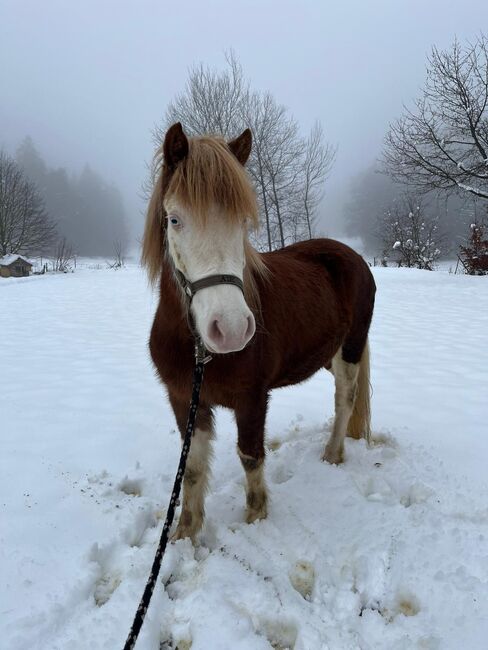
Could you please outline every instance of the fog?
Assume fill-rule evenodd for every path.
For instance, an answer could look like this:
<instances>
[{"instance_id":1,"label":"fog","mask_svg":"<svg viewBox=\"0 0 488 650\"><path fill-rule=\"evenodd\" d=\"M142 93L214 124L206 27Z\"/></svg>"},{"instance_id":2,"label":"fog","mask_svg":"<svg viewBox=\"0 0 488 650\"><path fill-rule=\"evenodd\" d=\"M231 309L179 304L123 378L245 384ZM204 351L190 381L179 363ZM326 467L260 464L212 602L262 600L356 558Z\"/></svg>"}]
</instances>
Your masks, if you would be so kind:
<instances>
[{"instance_id":1,"label":"fog","mask_svg":"<svg viewBox=\"0 0 488 650\"><path fill-rule=\"evenodd\" d=\"M482 0L466 0L461 5L440 0L325 2L220 1L167 3L151 1L125 2L86 0L82 3L48 0L0 0L0 146L13 154L23 137L30 134L47 163L79 173L86 162L121 190L133 234L140 233L144 203L140 190L152 152L151 128L162 119L168 101L184 87L189 66L200 61L215 67L224 66L224 51L233 48L255 90L267 90L290 109L306 131L317 118L322 122L327 138L339 148L336 162L328 183L320 217L320 229L332 235L341 231L341 204L347 198L350 179L378 158L387 126L415 98L424 79L426 56L432 45L448 47L456 36L461 40L472 39L488 21L488 4Z\"/></svg>"}]
</instances>

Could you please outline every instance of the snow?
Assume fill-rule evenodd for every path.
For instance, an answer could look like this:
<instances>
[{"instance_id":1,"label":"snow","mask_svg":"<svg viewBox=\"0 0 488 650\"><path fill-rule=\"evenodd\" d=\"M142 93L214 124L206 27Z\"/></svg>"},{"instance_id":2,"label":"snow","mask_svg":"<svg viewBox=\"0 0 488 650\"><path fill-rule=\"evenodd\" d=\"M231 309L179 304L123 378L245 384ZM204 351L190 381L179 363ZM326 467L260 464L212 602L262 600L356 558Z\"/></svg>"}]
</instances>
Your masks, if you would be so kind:
<instances>
[{"instance_id":1,"label":"snow","mask_svg":"<svg viewBox=\"0 0 488 650\"><path fill-rule=\"evenodd\" d=\"M461 182L455 181L457 186L458 187L463 190L481 197L486 198L488 196L486 192L480 189L466 184Z\"/></svg>"},{"instance_id":2,"label":"snow","mask_svg":"<svg viewBox=\"0 0 488 650\"><path fill-rule=\"evenodd\" d=\"M207 501L207 521L196 548L187 539L169 547L137 649L254 650L274 648L302 650L441 650L484 650L488 633L488 514L486 475L488 448L486 397L488 358L488 285L485 278L406 269L376 268L377 304L371 333L374 447L348 439L345 464L337 468L320 462L333 410L333 382L324 370L305 384L273 393L268 421L266 474L271 496L269 519L252 525L244 525L244 477L235 449L236 433L231 413L219 410L212 485ZM119 271L79 268L76 273L3 280L0 284L0 360L8 372L0 373L1 444L0 459L1 526L0 531L0 634L2 650L98 650L122 647L151 565L179 456L179 439L168 403L151 367L146 342L156 302L140 269L134 265Z\"/></svg>"},{"instance_id":3,"label":"snow","mask_svg":"<svg viewBox=\"0 0 488 650\"><path fill-rule=\"evenodd\" d=\"M0 258L0 266L8 266L20 259L29 264L32 265L32 262L24 256L16 254L8 254L1 257Z\"/></svg>"}]
</instances>

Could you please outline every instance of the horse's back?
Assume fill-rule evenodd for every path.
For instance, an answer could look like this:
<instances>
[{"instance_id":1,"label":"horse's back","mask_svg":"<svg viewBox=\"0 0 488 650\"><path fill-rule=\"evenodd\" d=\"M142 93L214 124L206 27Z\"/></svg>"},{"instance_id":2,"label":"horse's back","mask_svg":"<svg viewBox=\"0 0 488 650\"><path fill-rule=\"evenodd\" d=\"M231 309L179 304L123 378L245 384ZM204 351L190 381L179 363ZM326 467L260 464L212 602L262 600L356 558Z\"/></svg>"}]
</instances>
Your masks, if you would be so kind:
<instances>
[{"instance_id":1,"label":"horse's back","mask_svg":"<svg viewBox=\"0 0 488 650\"><path fill-rule=\"evenodd\" d=\"M344 360L353 363L358 363L365 345L372 317L376 287L370 268L361 256L350 247L338 241L325 238L318 238L293 244L277 251L263 254L264 260L270 271L272 291L278 287L279 294L275 299L278 303L282 300L288 302L288 310L294 311L294 322L287 321L287 333L295 338L305 334L304 328L312 329L320 336L326 335L330 342L324 352L328 358L342 343ZM302 326L299 330L294 323Z\"/></svg>"},{"instance_id":2,"label":"horse's back","mask_svg":"<svg viewBox=\"0 0 488 650\"><path fill-rule=\"evenodd\" d=\"M316 238L295 243L273 252L263 254L264 261L273 268L276 258L301 260L311 262L318 262L327 270L334 281L340 281L342 276L349 283L365 280L367 284L375 285L369 266L357 252L347 245L339 241L327 238Z\"/></svg>"}]
</instances>

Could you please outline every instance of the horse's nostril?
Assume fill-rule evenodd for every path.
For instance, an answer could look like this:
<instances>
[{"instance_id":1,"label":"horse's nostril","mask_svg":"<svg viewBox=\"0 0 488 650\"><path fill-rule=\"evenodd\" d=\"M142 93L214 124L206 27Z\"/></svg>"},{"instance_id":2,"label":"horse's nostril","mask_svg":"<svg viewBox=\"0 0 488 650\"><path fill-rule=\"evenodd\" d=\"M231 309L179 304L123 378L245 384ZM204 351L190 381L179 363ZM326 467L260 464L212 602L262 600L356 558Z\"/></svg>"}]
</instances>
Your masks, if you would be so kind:
<instances>
[{"instance_id":1,"label":"horse's nostril","mask_svg":"<svg viewBox=\"0 0 488 650\"><path fill-rule=\"evenodd\" d=\"M208 331L209 339L217 343L219 343L223 341L225 337L219 325L219 321L215 318L211 323Z\"/></svg>"},{"instance_id":2,"label":"horse's nostril","mask_svg":"<svg viewBox=\"0 0 488 650\"><path fill-rule=\"evenodd\" d=\"M247 328L245 333L245 337L247 340L251 339L255 332L255 322L253 316L248 316L247 319Z\"/></svg>"}]
</instances>

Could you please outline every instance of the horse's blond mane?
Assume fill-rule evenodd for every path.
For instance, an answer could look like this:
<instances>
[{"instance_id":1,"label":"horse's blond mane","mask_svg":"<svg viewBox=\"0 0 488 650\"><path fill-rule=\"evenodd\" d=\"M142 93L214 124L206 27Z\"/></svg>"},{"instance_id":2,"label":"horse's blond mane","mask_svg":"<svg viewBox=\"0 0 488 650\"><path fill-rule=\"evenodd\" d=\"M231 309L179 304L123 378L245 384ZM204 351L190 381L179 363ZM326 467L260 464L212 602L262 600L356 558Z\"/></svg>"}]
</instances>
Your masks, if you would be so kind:
<instances>
[{"instance_id":1,"label":"horse's blond mane","mask_svg":"<svg viewBox=\"0 0 488 650\"><path fill-rule=\"evenodd\" d=\"M163 205L164 190L163 185L163 172L161 166L158 171L154 176L154 185L147 211L142 244L142 253L141 258L142 264L146 267L151 284L155 284L158 279L162 269L162 263L165 255L164 232L164 219L165 213ZM157 164L157 159L161 154L159 150L155 158L155 164Z\"/></svg>"},{"instance_id":2,"label":"horse's blond mane","mask_svg":"<svg viewBox=\"0 0 488 650\"><path fill-rule=\"evenodd\" d=\"M218 137L203 136L189 139L189 151L187 157L179 163L169 179L165 178L163 166L163 147L158 150L155 157L155 167L158 171L148 208L143 239L142 262L146 266L151 283L155 283L159 277L165 253L164 217L165 213L163 202L164 197L170 196L186 208L192 217L204 225L208 213L216 206L220 207L227 218L234 222L241 222L246 218L253 229L257 229L259 221L256 195L246 171L229 149L224 140ZM245 276L246 294L255 306L259 303L254 275L266 276L267 269L259 253L245 240L246 270Z\"/></svg>"}]
</instances>

